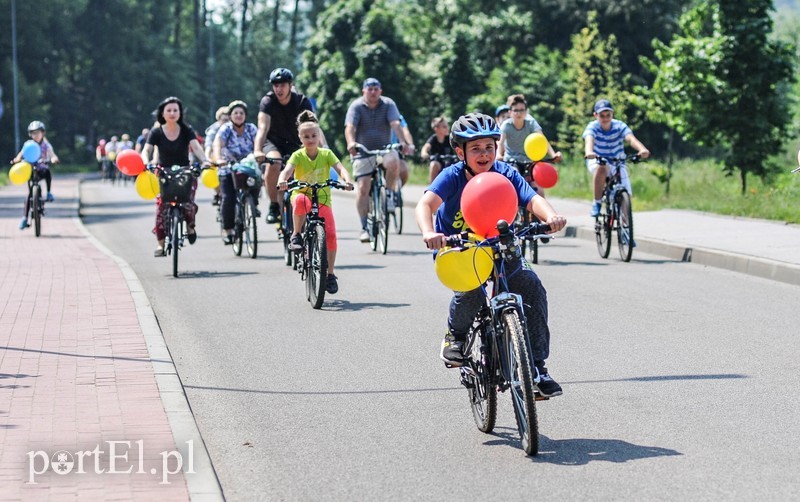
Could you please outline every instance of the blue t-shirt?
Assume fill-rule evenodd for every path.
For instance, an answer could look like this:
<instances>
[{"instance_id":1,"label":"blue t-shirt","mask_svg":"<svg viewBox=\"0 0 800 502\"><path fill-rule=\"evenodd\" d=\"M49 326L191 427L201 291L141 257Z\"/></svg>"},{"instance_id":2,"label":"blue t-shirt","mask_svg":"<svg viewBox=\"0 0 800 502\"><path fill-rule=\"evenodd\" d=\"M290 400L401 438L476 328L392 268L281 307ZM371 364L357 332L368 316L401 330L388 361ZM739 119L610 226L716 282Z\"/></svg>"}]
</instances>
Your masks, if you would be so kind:
<instances>
[{"instance_id":1,"label":"blue t-shirt","mask_svg":"<svg viewBox=\"0 0 800 502\"><path fill-rule=\"evenodd\" d=\"M624 138L633 132L624 122L616 119L612 119L611 126L608 131L603 130L601 126L597 120L591 122L587 126L582 136L584 138L591 136L595 138L594 149L594 153L597 155L610 158L625 158L624 149Z\"/></svg>"},{"instance_id":2,"label":"blue t-shirt","mask_svg":"<svg viewBox=\"0 0 800 502\"><path fill-rule=\"evenodd\" d=\"M443 201L436 213L435 230L440 233L447 235L451 235L470 230L463 219L460 202L462 193L468 181L466 177L467 172L463 161L458 162L444 169L434 180L426 190L434 193L440 197ZM501 161L495 161L494 165L488 171L497 172L510 180L517 193L519 206L527 206L531 199L537 195L516 169ZM486 201L488 205L493 201Z\"/></svg>"}]
</instances>

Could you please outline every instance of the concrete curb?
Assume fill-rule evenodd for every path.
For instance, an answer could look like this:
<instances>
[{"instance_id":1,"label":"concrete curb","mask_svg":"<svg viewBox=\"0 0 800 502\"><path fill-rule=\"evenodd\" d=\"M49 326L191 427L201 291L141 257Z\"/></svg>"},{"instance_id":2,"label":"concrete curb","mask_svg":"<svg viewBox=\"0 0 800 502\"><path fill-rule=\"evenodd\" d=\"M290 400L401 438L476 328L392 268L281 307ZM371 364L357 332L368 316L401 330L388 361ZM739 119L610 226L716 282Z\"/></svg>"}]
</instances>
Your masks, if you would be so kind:
<instances>
[{"instance_id":1,"label":"concrete curb","mask_svg":"<svg viewBox=\"0 0 800 502\"><path fill-rule=\"evenodd\" d=\"M134 271L125 260L116 255L92 235L84 225L80 217L80 203L77 203L73 220L78 228L95 247L114 261L120 268L133 298L136 308L138 320L144 336L150 358L154 361L153 366L160 396L173 434L177 449L185 459L189 456L187 441L192 441L193 449L193 473L186 473L187 464L184 464L184 474L190 499L198 501L224 501L223 493L204 441L199 431L181 381L153 310L142 285ZM80 192L83 179L78 181L78 200L81 201Z\"/></svg>"},{"instance_id":2,"label":"concrete curb","mask_svg":"<svg viewBox=\"0 0 800 502\"><path fill-rule=\"evenodd\" d=\"M800 267L795 265L748 255L737 254L715 249L696 247L689 247L680 244L648 238L636 237L636 250L661 256L680 261L729 270L763 278L800 286ZM593 228L573 226L567 226L565 230L565 236L580 238L586 240L595 241L595 233Z\"/></svg>"}]
</instances>

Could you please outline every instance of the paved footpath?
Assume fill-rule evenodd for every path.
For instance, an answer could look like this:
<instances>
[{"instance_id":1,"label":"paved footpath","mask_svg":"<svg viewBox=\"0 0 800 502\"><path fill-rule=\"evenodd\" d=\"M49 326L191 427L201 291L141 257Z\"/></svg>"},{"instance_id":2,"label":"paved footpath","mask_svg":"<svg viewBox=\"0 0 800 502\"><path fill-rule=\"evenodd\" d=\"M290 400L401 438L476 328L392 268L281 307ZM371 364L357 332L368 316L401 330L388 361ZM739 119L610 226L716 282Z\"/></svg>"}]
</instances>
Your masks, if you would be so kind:
<instances>
[{"instance_id":1,"label":"paved footpath","mask_svg":"<svg viewBox=\"0 0 800 502\"><path fill-rule=\"evenodd\" d=\"M36 238L32 229L18 230L26 187L0 188L0 390L0 500L190 500L222 500L221 492L173 365L152 311L134 273L86 232L78 217L78 177L56 176L54 185L55 203L48 204L41 237Z\"/></svg>"}]
</instances>

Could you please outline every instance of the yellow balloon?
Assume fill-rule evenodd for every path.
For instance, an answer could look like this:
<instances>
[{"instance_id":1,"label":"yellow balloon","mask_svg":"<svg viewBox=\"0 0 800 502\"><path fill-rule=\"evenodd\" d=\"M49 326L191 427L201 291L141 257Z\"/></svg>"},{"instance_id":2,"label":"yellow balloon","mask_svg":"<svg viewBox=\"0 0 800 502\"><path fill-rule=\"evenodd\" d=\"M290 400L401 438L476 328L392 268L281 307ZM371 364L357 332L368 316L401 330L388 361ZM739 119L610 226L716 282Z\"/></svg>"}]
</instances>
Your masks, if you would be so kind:
<instances>
[{"instance_id":1,"label":"yellow balloon","mask_svg":"<svg viewBox=\"0 0 800 502\"><path fill-rule=\"evenodd\" d=\"M451 290L464 292L476 289L488 279L494 267L493 251L487 247L470 246L465 248L443 248L437 255L435 262L435 268L437 276L442 283Z\"/></svg>"},{"instance_id":2,"label":"yellow balloon","mask_svg":"<svg viewBox=\"0 0 800 502\"><path fill-rule=\"evenodd\" d=\"M546 156L548 143L546 138L540 131L527 136L524 142L524 148L526 156L533 161L538 161L542 159Z\"/></svg>"},{"instance_id":3,"label":"yellow balloon","mask_svg":"<svg viewBox=\"0 0 800 502\"><path fill-rule=\"evenodd\" d=\"M200 178L203 185L211 189L216 189L219 185L219 179L217 169L204 169L201 174Z\"/></svg>"},{"instance_id":4,"label":"yellow balloon","mask_svg":"<svg viewBox=\"0 0 800 502\"><path fill-rule=\"evenodd\" d=\"M32 168L31 164L25 161L22 161L17 163L12 166L9 172L9 180L14 184L20 185L26 183L30 179L32 172Z\"/></svg>"},{"instance_id":5,"label":"yellow balloon","mask_svg":"<svg viewBox=\"0 0 800 502\"><path fill-rule=\"evenodd\" d=\"M110 152L108 152L107 155L108 159L113 162L116 158L116 153L112 151Z\"/></svg>"},{"instance_id":6,"label":"yellow balloon","mask_svg":"<svg viewBox=\"0 0 800 502\"><path fill-rule=\"evenodd\" d=\"M159 193L160 191L158 179L154 174L148 171L143 171L137 176L135 184L136 191L143 199L148 200L155 198Z\"/></svg>"}]
</instances>

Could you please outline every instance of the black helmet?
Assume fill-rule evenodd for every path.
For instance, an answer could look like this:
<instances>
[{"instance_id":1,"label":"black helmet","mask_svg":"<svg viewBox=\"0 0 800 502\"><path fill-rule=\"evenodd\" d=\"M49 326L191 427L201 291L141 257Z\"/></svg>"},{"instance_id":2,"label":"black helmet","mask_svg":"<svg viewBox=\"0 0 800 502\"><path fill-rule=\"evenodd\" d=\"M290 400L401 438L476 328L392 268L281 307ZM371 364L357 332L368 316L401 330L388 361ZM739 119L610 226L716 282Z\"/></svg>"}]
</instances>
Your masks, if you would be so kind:
<instances>
[{"instance_id":1,"label":"black helmet","mask_svg":"<svg viewBox=\"0 0 800 502\"><path fill-rule=\"evenodd\" d=\"M452 148L461 147L468 141L485 138L493 138L498 141L502 135L494 119L485 114L477 113L470 113L459 118L451 127L450 140Z\"/></svg>"},{"instance_id":2,"label":"black helmet","mask_svg":"<svg viewBox=\"0 0 800 502\"><path fill-rule=\"evenodd\" d=\"M41 130L43 132L47 131L44 123L40 121L32 121L28 126L27 130L28 132L29 133L33 132L37 130Z\"/></svg>"},{"instance_id":3,"label":"black helmet","mask_svg":"<svg viewBox=\"0 0 800 502\"><path fill-rule=\"evenodd\" d=\"M285 68L277 68L272 71L269 77L269 81L271 84L287 82L293 82L293 73L289 70Z\"/></svg>"}]
</instances>

